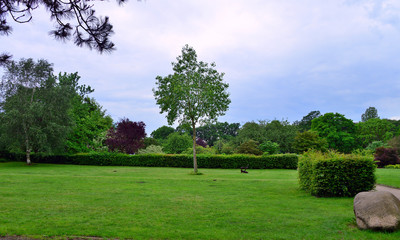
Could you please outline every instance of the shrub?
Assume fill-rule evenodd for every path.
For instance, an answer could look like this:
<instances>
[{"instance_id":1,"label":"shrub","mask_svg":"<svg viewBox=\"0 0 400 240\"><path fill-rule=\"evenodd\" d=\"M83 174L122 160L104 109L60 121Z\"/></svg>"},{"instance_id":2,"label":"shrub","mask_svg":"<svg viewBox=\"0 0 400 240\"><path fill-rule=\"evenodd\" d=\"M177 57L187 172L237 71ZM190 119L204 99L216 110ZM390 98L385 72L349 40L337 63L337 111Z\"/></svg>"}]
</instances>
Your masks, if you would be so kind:
<instances>
[{"instance_id":1,"label":"shrub","mask_svg":"<svg viewBox=\"0 0 400 240\"><path fill-rule=\"evenodd\" d=\"M117 123L117 127L109 129L105 143L111 151L122 152L130 154L136 153L138 150L144 146L143 141L146 135L145 130L145 126L146 126L144 122L133 122L126 118Z\"/></svg>"},{"instance_id":2,"label":"shrub","mask_svg":"<svg viewBox=\"0 0 400 240\"><path fill-rule=\"evenodd\" d=\"M331 197L335 196L340 197L351 197L362 191L368 191L373 189L376 180L374 173L376 167L372 158L364 156L352 154L341 154L334 152L323 153L311 151L304 154L299 161L299 179L300 187L313 195L321 197Z\"/></svg>"},{"instance_id":3,"label":"shrub","mask_svg":"<svg viewBox=\"0 0 400 240\"><path fill-rule=\"evenodd\" d=\"M190 136L185 134L180 134L176 132L169 135L163 149L166 153L174 154L178 154L181 153L192 146L193 142Z\"/></svg>"},{"instance_id":4,"label":"shrub","mask_svg":"<svg viewBox=\"0 0 400 240\"><path fill-rule=\"evenodd\" d=\"M145 137L143 141L144 148L146 148L152 145L157 145L157 146L161 145L157 139L150 137Z\"/></svg>"},{"instance_id":5,"label":"shrub","mask_svg":"<svg viewBox=\"0 0 400 240\"><path fill-rule=\"evenodd\" d=\"M243 143L238 147L237 152L238 153L242 154L246 154L261 155L262 153L262 152L258 147L258 142L250 139L250 140L247 141Z\"/></svg>"},{"instance_id":6,"label":"shrub","mask_svg":"<svg viewBox=\"0 0 400 240\"><path fill-rule=\"evenodd\" d=\"M306 152L312 149L315 150L324 152L328 149L328 144L325 138L323 138L319 137L318 133L313 131L306 131L302 133L298 132L294 139L293 147L297 153L301 153Z\"/></svg>"},{"instance_id":7,"label":"shrub","mask_svg":"<svg viewBox=\"0 0 400 240\"><path fill-rule=\"evenodd\" d=\"M396 149L392 148L388 148L380 147L376 149L375 156L374 154L375 159L374 159L379 168L382 168L386 166L387 165L391 165L400 164L400 160L397 154L397 153Z\"/></svg>"},{"instance_id":8,"label":"shrub","mask_svg":"<svg viewBox=\"0 0 400 240\"><path fill-rule=\"evenodd\" d=\"M275 154L279 153L279 144L271 141L265 141L264 143L260 144L259 148L262 152L270 154Z\"/></svg>"},{"instance_id":9,"label":"shrub","mask_svg":"<svg viewBox=\"0 0 400 240\"><path fill-rule=\"evenodd\" d=\"M161 146L155 145L150 145L144 149L140 149L138 150L138 154L162 154L164 153Z\"/></svg>"},{"instance_id":10,"label":"shrub","mask_svg":"<svg viewBox=\"0 0 400 240\"><path fill-rule=\"evenodd\" d=\"M196 154L215 154L215 150L212 148L208 147L196 146ZM190 148L186 149L186 150L181 153L183 154L193 154L193 148Z\"/></svg>"},{"instance_id":11,"label":"shrub","mask_svg":"<svg viewBox=\"0 0 400 240\"><path fill-rule=\"evenodd\" d=\"M373 156L375 152L375 150L359 149L355 149L357 150L353 150L352 153L352 154L364 156L370 157L374 157Z\"/></svg>"},{"instance_id":12,"label":"shrub","mask_svg":"<svg viewBox=\"0 0 400 240\"><path fill-rule=\"evenodd\" d=\"M388 145L392 148L396 149L399 154L400 152L400 136L396 136L394 137L388 141Z\"/></svg>"},{"instance_id":13,"label":"shrub","mask_svg":"<svg viewBox=\"0 0 400 240\"><path fill-rule=\"evenodd\" d=\"M235 150L235 146L231 143L225 143L227 144L223 144L221 151L222 154L234 154Z\"/></svg>"},{"instance_id":14,"label":"shrub","mask_svg":"<svg viewBox=\"0 0 400 240\"><path fill-rule=\"evenodd\" d=\"M207 143L202 139L201 138L197 138L196 141L196 145L198 145L204 148L208 147L207 146Z\"/></svg>"},{"instance_id":15,"label":"shrub","mask_svg":"<svg viewBox=\"0 0 400 240\"><path fill-rule=\"evenodd\" d=\"M385 168L394 169L400 169L400 164L395 164L397 165L386 165Z\"/></svg>"},{"instance_id":16,"label":"shrub","mask_svg":"<svg viewBox=\"0 0 400 240\"><path fill-rule=\"evenodd\" d=\"M366 150L371 150L375 152L376 149L380 147L388 147L388 144L384 143L386 142L380 141L373 141L373 142L369 144L366 148Z\"/></svg>"}]
</instances>

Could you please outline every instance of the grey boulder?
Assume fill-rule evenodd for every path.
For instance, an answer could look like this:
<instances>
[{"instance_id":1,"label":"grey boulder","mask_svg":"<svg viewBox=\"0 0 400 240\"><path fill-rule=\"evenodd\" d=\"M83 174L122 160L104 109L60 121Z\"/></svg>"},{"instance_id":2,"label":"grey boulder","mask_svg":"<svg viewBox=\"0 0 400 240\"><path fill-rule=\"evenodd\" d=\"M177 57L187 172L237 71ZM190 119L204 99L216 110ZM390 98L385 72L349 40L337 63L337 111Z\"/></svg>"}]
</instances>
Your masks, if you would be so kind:
<instances>
[{"instance_id":1,"label":"grey boulder","mask_svg":"<svg viewBox=\"0 0 400 240\"><path fill-rule=\"evenodd\" d=\"M356 195L354 199L354 211L356 219L357 224L360 229L366 229L386 231L394 231L400 228L400 200L391 193L386 191L375 191L373 192L361 192Z\"/></svg>"}]
</instances>

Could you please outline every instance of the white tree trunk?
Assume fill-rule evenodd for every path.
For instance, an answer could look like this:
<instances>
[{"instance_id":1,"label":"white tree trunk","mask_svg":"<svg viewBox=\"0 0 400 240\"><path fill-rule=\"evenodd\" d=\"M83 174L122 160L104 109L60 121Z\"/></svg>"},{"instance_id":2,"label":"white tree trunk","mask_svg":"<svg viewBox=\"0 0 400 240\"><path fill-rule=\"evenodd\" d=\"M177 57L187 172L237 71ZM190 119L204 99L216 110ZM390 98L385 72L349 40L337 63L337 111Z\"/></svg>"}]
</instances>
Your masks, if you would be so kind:
<instances>
[{"instance_id":1,"label":"white tree trunk","mask_svg":"<svg viewBox=\"0 0 400 240\"><path fill-rule=\"evenodd\" d=\"M197 174L198 170L197 164L196 151L196 133L195 124L192 124L193 132L193 161L194 169L194 173Z\"/></svg>"}]
</instances>

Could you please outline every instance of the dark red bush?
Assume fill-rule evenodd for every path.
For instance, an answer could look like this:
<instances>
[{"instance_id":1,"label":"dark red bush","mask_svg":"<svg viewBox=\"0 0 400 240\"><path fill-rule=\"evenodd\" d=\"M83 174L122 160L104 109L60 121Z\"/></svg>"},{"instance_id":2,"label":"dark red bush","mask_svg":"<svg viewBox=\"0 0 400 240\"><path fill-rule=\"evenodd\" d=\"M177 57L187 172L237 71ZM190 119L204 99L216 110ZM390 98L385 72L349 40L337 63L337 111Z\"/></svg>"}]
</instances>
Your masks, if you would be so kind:
<instances>
[{"instance_id":1,"label":"dark red bush","mask_svg":"<svg viewBox=\"0 0 400 240\"><path fill-rule=\"evenodd\" d=\"M396 149L392 148L390 148L380 147L376 149L375 156L374 154L375 159L374 159L379 168L382 168L386 166L387 165L391 165L400 164L400 160L397 153Z\"/></svg>"},{"instance_id":2,"label":"dark red bush","mask_svg":"<svg viewBox=\"0 0 400 240\"><path fill-rule=\"evenodd\" d=\"M201 138L197 138L196 140L196 144L205 148L207 147L207 143Z\"/></svg>"},{"instance_id":3,"label":"dark red bush","mask_svg":"<svg viewBox=\"0 0 400 240\"><path fill-rule=\"evenodd\" d=\"M117 128L111 128L108 133L105 143L111 151L117 151L130 154L136 153L138 149L143 147L144 145L143 141L146 136L145 129L145 122L133 122L126 118L117 123Z\"/></svg>"}]
</instances>

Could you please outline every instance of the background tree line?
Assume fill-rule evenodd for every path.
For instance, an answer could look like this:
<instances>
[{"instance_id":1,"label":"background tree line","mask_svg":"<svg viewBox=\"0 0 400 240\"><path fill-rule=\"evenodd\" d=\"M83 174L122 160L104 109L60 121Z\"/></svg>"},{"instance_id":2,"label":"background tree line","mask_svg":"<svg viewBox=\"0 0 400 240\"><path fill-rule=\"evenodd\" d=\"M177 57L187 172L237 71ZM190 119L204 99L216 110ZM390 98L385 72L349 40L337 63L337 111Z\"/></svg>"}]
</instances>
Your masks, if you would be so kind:
<instances>
[{"instance_id":1,"label":"background tree line","mask_svg":"<svg viewBox=\"0 0 400 240\"><path fill-rule=\"evenodd\" d=\"M330 149L346 153L367 149L374 150L378 147L400 148L400 121L379 118L377 111L374 107L369 107L361 117L361 121L356 123L339 113L327 113L323 115L318 111L312 111L300 120L291 123L286 120L252 121L244 124L223 122L209 122L197 127L193 138L193 129L189 124L184 123L175 128L163 126L154 131L147 137L144 121L135 122L125 118L115 123L98 102L88 95L94 91L91 87L79 84L80 76L76 73L55 75L51 64L44 60L23 59L18 62L9 62L5 67L5 73L1 78L0 146L2 150L25 153L29 164L31 153L80 153L106 151L124 152L130 154L157 153L182 153L191 154L193 150L193 139L195 140L197 154L226 154L241 153L250 154L299 153L312 149L324 151Z\"/></svg>"},{"instance_id":2,"label":"background tree line","mask_svg":"<svg viewBox=\"0 0 400 240\"><path fill-rule=\"evenodd\" d=\"M362 121L356 123L339 113L327 113L323 115L318 111L312 111L300 120L291 123L286 120L258 121L247 122L242 126L238 123L231 123L223 122L209 123L197 128L196 136L197 142L197 149L198 153L215 154L222 154L245 153L258 155L265 153L269 154L278 153L302 153L311 149L325 151L330 149L345 153L363 150L374 150L379 147L392 147L396 149L400 147L400 121L379 118L377 111L374 107L369 107L362 116ZM163 126L152 132L149 138L146 138L145 146L149 148L147 151L142 149L138 152L148 153L154 151L160 153L190 153L192 149L190 145L191 131L190 126L180 125L176 128Z\"/></svg>"}]
</instances>

